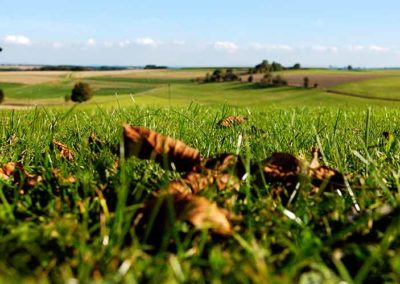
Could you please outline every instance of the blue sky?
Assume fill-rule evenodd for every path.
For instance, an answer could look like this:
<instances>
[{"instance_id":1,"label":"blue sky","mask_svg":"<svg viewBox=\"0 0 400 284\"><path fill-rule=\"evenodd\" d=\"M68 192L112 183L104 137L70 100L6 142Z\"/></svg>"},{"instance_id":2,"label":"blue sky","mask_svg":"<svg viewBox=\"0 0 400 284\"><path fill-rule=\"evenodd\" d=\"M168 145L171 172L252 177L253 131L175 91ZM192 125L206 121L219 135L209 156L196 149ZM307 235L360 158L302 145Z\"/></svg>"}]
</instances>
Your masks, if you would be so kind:
<instances>
[{"instance_id":1,"label":"blue sky","mask_svg":"<svg viewBox=\"0 0 400 284\"><path fill-rule=\"evenodd\" d=\"M280 1L258 0L239 1L213 0L192 1L174 0L149 0L145 1L123 0L106 1L102 0L52 0L0 0L0 45L5 50L0 55L0 63L137 65L154 64L175 66L252 65L264 59L274 60L288 65L299 62L306 66L346 65L379 67L388 66L400 66L400 1L396 0L346 0L327 1L305 0Z\"/></svg>"}]
</instances>

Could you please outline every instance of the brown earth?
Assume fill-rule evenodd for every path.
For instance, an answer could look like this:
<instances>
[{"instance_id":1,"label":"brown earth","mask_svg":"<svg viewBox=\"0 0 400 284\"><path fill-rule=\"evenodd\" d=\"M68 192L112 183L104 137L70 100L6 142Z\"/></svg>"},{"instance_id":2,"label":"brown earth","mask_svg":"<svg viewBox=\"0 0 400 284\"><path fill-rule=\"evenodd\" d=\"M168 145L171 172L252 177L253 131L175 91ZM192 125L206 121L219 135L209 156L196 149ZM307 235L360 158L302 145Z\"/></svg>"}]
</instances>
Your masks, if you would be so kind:
<instances>
[{"instance_id":1,"label":"brown earth","mask_svg":"<svg viewBox=\"0 0 400 284\"><path fill-rule=\"evenodd\" d=\"M311 74L304 73L300 74L282 74L282 77L288 81L289 86L303 86L304 77L308 77L310 81L309 82L310 87L315 86L313 85L317 83L319 88L327 88L347 83L364 80L372 79L376 78L385 77L385 75L375 74L362 73L358 74L351 73L347 74ZM263 78L264 74L254 74L254 82L258 82ZM242 77L243 82L248 79L248 75Z\"/></svg>"}]
</instances>

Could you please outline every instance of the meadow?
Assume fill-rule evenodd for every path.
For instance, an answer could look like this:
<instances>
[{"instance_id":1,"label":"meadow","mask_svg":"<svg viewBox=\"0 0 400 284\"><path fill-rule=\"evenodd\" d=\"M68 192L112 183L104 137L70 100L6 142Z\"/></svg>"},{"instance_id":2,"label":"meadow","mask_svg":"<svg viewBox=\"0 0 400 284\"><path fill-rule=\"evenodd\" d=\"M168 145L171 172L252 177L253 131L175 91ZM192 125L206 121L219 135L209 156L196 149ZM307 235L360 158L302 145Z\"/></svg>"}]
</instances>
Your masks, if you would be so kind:
<instances>
[{"instance_id":1,"label":"meadow","mask_svg":"<svg viewBox=\"0 0 400 284\"><path fill-rule=\"evenodd\" d=\"M306 89L292 86L266 89L246 82L200 84L190 81L209 70L167 70L169 71L109 73L62 73L53 76L47 81L38 74L17 73L4 79L0 72L0 86L6 93L6 104L13 106L28 105L34 107L29 110L1 110L1 155L2 175L0 189L0 282L17 283L108 283L112 282L127 283L193 283L398 283L400 279L400 175L399 104L384 98L396 98L398 77L397 71L369 71L368 79L328 86L335 90L361 93L372 98L362 98L325 92L326 88ZM144 233L138 228L138 214L156 195L159 189L168 189L171 182L185 180L185 174L154 161L125 156L128 150L122 127L123 123L145 127L184 142L198 151L204 159L225 153L240 155L246 173L233 188L219 188L219 184L210 182L194 196L204 198L229 213L231 230L223 235L211 225L201 227L190 219L179 219L180 209L167 202L166 217L156 213L163 208L162 200L156 202ZM345 182L340 189L329 186L329 181L322 182L317 189L307 175L300 175L294 191L285 188L285 183L258 179L258 172L251 168L278 152L289 153L306 164L312 161L311 147L320 148L320 163L342 174ZM78 79L89 82L96 92L93 101L77 105L64 102L64 97ZM218 120L231 115L242 115L248 118L244 123L227 127L217 127ZM331 76L342 75L347 71L314 71L319 74L332 72ZM158 219L170 221L167 226L157 227ZM11 171L8 165L13 162L17 166ZM34 76L24 81L20 76Z\"/></svg>"}]
</instances>

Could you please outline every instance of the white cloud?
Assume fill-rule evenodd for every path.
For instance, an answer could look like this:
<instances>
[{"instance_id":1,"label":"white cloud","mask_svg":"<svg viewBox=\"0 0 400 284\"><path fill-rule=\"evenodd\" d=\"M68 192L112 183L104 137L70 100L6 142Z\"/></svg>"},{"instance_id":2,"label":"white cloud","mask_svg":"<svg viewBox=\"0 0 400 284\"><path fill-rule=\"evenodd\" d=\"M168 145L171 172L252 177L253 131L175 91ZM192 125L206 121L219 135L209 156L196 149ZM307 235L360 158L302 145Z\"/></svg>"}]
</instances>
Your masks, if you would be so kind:
<instances>
[{"instance_id":1,"label":"white cloud","mask_svg":"<svg viewBox=\"0 0 400 284\"><path fill-rule=\"evenodd\" d=\"M225 41L218 41L214 43L214 49L220 51L225 51L229 53L235 53L239 48L236 44L231 42Z\"/></svg>"},{"instance_id":2,"label":"white cloud","mask_svg":"<svg viewBox=\"0 0 400 284\"><path fill-rule=\"evenodd\" d=\"M172 43L174 45L182 46L186 44L187 43L183 40L173 40Z\"/></svg>"},{"instance_id":3,"label":"white cloud","mask_svg":"<svg viewBox=\"0 0 400 284\"><path fill-rule=\"evenodd\" d=\"M103 43L106 48L112 48L114 45L114 43L109 41L107 41Z\"/></svg>"},{"instance_id":4,"label":"white cloud","mask_svg":"<svg viewBox=\"0 0 400 284\"><path fill-rule=\"evenodd\" d=\"M5 42L10 44L23 45L27 46L31 44L31 40L28 37L20 35L6 35L4 39Z\"/></svg>"},{"instance_id":5,"label":"white cloud","mask_svg":"<svg viewBox=\"0 0 400 284\"><path fill-rule=\"evenodd\" d=\"M351 45L347 47L349 51L356 52L362 51L365 50L365 47L361 45Z\"/></svg>"},{"instance_id":6,"label":"white cloud","mask_svg":"<svg viewBox=\"0 0 400 284\"><path fill-rule=\"evenodd\" d=\"M369 48L370 51L380 53L385 53L389 51L390 49L385 47L374 45L370 45Z\"/></svg>"},{"instance_id":7,"label":"white cloud","mask_svg":"<svg viewBox=\"0 0 400 284\"><path fill-rule=\"evenodd\" d=\"M64 45L58 42L54 42L52 45L53 48L58 49L62 48L63 46Z\"/></svg>"},{"instance_id":8,"label":"white cloud","mask_svg":"<svg viewBox=\"0 0 400 284\"><path fill-rule=\"evenodd\" d=\"M293 51L294 49L294 48L288 45L284 44L270 44L256 43L252 43L251 46L253 49L258 50L267 50L286 51Z\"/></svg>"},{"instance_id":9,"label":"white cloud","mask_svg":"<svg viewBox=\"0 0 400 284\"><path fill-rule=\"evenodd\" d=\"M136 42L138 45L147 46L156 47L161 44L157 41L150 38L138 38L136 41Z\"/></svg>"},{"instance_id":10,"label":"white cloud","mask_svg":"<svg viewBox=\"0 0 400 284\"><path fill-rule=\"evenodd\" d=\"M314 51L322 53L328 52L337 53L339 50L339 48L335 46L331 46L315 45L317 46L313 46L312 49Z\"/></svg>"},{"instance_id":11,"label":"white cloud","mask_svg":"<svg viewBox=\"0 0 400 284\"><path fill-rule=\"evenodd\" d=\"M119 47L123 48L131 44L131 41L129 40L123 40L122 42L121 40L118 44L118 46L121 46Z\"/></svg>"},{"instance_id":12,"label":"white cloud","mask_svg":"<svg viewBox=\"0 0 400 284\"><path fill-rule=\"evenodd\" d=\"M93 46L91 47L96 46L96 40L92 38L89 38L86 43L87 46Z\"/></svg>"}]
</instances>

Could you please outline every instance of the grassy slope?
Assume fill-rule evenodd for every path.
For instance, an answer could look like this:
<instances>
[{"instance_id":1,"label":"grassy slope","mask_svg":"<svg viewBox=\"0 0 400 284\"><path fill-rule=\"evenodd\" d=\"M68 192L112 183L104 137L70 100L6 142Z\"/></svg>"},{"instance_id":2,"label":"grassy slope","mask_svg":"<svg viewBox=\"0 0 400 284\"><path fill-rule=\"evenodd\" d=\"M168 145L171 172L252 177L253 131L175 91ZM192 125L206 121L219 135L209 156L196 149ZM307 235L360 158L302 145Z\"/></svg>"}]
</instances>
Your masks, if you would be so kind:
<instances>
[{"instance_id":1,"label":"grassy slope","mask_svg":"<svg viewBox=\"0 0 400 284\"><path fill-rule=\"evenodd\" d=\"M391 98L400 99L400 76L391 76L393 77L374 79L357 82L350 83L341 85L332 89L336 90L351 93L357 94L374 98Z\"/></svg>"},{"instance_id":2,"label":"grassy slope","mask_svg":"<svg viewBox=\"0 0 400 284\"><path fill-rule=\"evenodd\" d=\"M159 168L152 163L130 158L115 175L109 172L115 158L107 147L101 147L99 154L90 150L86 142L90 133L95 132L102 140L114 144L120 141L120 126L122 122L145 126L180 139L197 148L206 156L224 152L236 152L239 132L245 135L240 151L245 159L260 160L275 151L285 151L310 158L308 151L312 145L320 145L327 164L351 175L349 179L364 214L369 213L373 219L379 206L385 205L400 206L399 175L400 143L391 150L385 150L381 133L386 130L396 132L400 122L399 110L376 109L367 117L367 108L349 108L343 111L332 108L304 107L300 108L268 107L261 109L202 107L193 105L189 108L142 108L94 109L82 112L80 106L71 113L55 110L16 112L1 111L0 133L3 143L0 148L1 163L19 160L32 172L43 173L44 183L20 194L20 187L8 182L1 182L0 194L0 282L17 283L23 279L32 281L49 277L52 282L64 282L78 278L83 284L89 280L132 283L137 282L227 282L290 283L309 280L331 283L342 281L360 283L367 279L372 282L399 281L400 248L398 227L382 227L379 234L369 234L370 220L363 218L350 223L347 216L352 214L352 200L345 190L342 197L332 191L310 196L306 195L310 188L303 188L291 206L273 198L270 186L257 187L250 179L241 185L241 194L214 191L212 187L201 194L243 217L232 238L215 238L208 231L187 233L187 227L179 223L166 234L178 230L179 241L174 249L162 249L151 252L131 231L132 215L138 204L150 196L151 192L164 185L176 176ZM228 114L247 114L250 118L248 124L232 129L215 129L215 121ZM58 139L73 149L77 157L71 162L61 159L58 153L50 147L52 139ZM50 173L52 168L59 168L65 174L73 174L79 180L73 184L63 184L53 181ZM285 207L302 220L300 224L284 215ZM18 139L15 145L6 142L14 133ZM121 203L114 209L116 201L106 194L114 193ZM98 189L102 190L107 198L105 206L99 194ZM134 237L132 244L124 241L126 235ZM343 242L348 236L358 236L356 240ZM124 191L128 196L128 203L123 203ZM261 131L253 132L250 126L254 126ZM388 224L400 221L398 216Z\"/></svg>"}]
</instances>

